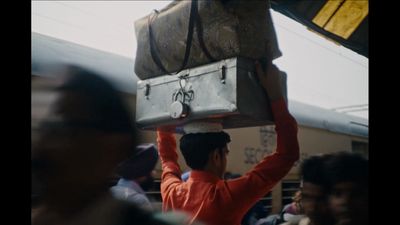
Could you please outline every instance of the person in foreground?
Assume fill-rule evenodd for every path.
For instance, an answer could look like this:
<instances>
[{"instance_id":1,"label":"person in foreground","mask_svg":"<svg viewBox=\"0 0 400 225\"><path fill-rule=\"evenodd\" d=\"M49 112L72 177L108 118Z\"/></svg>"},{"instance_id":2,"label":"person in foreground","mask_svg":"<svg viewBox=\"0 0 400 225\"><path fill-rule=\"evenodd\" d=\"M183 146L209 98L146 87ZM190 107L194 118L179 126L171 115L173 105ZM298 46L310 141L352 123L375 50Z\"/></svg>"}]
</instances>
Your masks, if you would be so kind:
<instances>
[{"instance_id":1,"label":"person in foreground","mask_svg":"<svg viewBox=\"0 0 400 225\"><path fill-rule=\"evenodd\" d=\"M58 99L53 103L51 112L41 124L39 129L41 137L32 145L32 172L37 178L43 188L40 194L40 202L37 207L31 209L31 225L44 225L55 224L74 225L93 224L100 225L127 225L131 224L152 225L165 225L172 224L154 214L141 209L133 204L113 198L110 192L107 183L119 162L128 156L129 152L136 145L137 139L133 124L132 113L122 99L119 93L109 82L96 73L83 68L72 65L66 65L55 71L65 75L65 79L62 85L57 89Z\"/></svg>"}]
</instances>

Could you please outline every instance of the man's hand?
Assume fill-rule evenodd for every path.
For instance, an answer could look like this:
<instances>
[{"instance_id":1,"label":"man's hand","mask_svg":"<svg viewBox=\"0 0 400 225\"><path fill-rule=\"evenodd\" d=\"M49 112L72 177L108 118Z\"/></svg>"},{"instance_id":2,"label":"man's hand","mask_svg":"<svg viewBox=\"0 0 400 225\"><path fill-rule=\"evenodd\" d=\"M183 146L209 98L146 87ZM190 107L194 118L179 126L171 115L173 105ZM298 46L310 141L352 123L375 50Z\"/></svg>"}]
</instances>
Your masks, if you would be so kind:
<instances>
[{"instance_id":1,"label":"man's hand","mask_svg":"<svg viewBox=\"0 0 400 225\"><path fill-rule=\"evenodd\" d=\"M266 74L263 70L261 65L258 61L255 63L256 67L256 72L258 77L261 84L268 94L270 101L273 101L279 99L283 97L279 74L280 72L279 70L274 64L270 63L268 64Z\"/></svg>"}]
</instances>

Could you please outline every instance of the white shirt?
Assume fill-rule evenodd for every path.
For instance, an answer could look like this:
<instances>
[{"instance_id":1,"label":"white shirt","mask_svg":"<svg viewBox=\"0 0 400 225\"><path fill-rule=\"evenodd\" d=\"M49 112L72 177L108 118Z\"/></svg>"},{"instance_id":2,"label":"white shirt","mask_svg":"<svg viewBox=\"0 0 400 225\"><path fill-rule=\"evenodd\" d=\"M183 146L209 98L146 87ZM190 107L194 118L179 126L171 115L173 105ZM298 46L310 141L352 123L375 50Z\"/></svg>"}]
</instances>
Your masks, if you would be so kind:
<instances>
[{"instance_id":1,"label":"white shirt","mask_svg":"<svg viewBox=\"0 0 400 225\"><path fill-rule=\"evenodd\" d=\"M111 187L111 191L114 197L118 199L129 201L146 210L152 211L154 209L153 208L143 189L134 181L130 180L123 179L121 178L115 186Z\"/></svg>"}]
</instances>

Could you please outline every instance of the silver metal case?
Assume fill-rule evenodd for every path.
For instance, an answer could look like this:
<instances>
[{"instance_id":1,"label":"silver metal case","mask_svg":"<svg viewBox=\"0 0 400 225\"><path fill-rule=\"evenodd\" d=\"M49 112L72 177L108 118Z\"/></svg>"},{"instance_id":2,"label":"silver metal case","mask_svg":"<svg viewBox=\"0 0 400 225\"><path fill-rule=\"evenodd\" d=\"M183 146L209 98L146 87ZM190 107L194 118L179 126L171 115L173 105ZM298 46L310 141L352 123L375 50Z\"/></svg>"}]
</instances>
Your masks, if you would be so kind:
<instances>
[{"instance_id":1,"label":"silver metal case","mask_svg":"<svg viewBox=\"0 0 400 225\"><path fill-rule=\"evenodd\" d=\"M137 89L136 122L139 128L150 130L155 130L157 126L168 125L173 125L177 126L177 132L180 132L183 125L188 122L196 120L217 120L222 122L224 129L245 127L260 126L273 124L273 119L268 98L264 90L258 81L253 60L238 57L224 60L214 63L184 70L175 75L166 75L159 77L138 81ZM178 102L186 104L189 108L184 117L177 118L173 118L171 111L177 110ZM287 98L286 91L286 75L283 71L281 74L281 85L284 91L285 98ZM180 113L180 105L178 108Z\"/></svg>"}]
</instances>

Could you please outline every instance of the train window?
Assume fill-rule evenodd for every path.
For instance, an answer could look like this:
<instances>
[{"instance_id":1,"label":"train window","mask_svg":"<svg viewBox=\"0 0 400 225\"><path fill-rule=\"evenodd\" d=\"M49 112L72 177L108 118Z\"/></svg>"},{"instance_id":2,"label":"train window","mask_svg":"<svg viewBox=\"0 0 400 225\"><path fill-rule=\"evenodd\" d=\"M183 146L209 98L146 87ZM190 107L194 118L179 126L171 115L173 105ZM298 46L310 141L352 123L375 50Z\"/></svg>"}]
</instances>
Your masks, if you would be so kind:
<instances>
[{"instance_id":1,"label":"train window","mask_svg":"<svg viewBox=\"0 0 400 225\"><path fill-rule=\"evenodd\" d=\"M269 193L259 200L268 214L270 214L272 210L272 192L269 192Z\"/></svg>"},{"instance_id":2,"label":"train window","mask_svg":"<svg viewBox=\"0 0 400 225\"><path fill-rule=\"evenodd\" d=\"M287 204L291 203L292 201L292 197L294 196L295 192L299 190L300 188L300 180L283 180L282 183L282 207L283 207Z\"/></svg>"},{"instance_id":3,"label":"train window","mask_svg":"<svg viewBox=\"0 0 400 225\"><path fill-rule=\"evenodd\" d=\"M368 144L367 142L353 141L352 142L352 152L357 153L362 155L368 159Z\"/></svg>"},{"instance_id":4,"label":"train window","mask_svg":"<svg viewBox=\"0 0 400 225\"><path fill-rule=\"evenodd\" d=\"M146 195L149 199L152 204L153 208L157 211L161 211L162 209L162 200L161 193L160 189L161 181L160 179L155 179L154 182L153 188L148 191L146 191Z\"/></svg>"}]
</instances>

